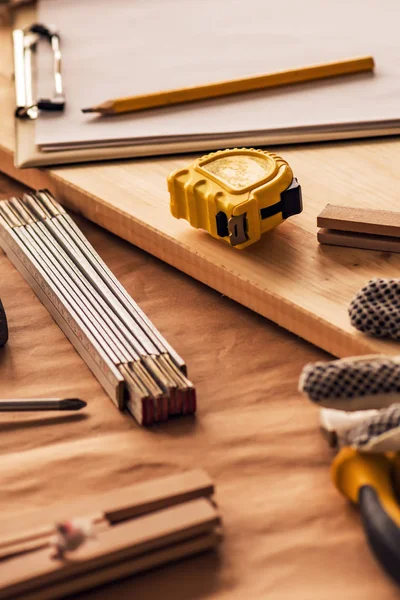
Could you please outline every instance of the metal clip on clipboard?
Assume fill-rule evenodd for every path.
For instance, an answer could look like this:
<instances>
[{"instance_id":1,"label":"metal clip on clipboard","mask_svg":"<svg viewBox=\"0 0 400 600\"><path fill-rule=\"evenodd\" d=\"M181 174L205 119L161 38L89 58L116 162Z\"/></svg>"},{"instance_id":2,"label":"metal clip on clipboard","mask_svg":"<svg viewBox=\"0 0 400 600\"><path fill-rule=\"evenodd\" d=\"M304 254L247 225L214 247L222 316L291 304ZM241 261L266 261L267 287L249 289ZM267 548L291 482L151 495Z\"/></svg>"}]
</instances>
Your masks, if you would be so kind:
<instances>
[{"instance_id":1,"label":"metal clip on clipboard","mask_svg":"<svg viewBox=\"0 0 400 600\"><path fill-rule=\"evenodd\" d=\"M34 24L25 30L19 29L13 31L14 58L16 101L16 108L15 115L19 118L36 119L40 110L45 111L63 111L65 106L61 68L60 36L57 32L41 24ZM33 101L32 56L40 39L47 40L51 46L53 53L54 83L54 90L52 98L41 98Z\"/></svg>"}]
</instances>

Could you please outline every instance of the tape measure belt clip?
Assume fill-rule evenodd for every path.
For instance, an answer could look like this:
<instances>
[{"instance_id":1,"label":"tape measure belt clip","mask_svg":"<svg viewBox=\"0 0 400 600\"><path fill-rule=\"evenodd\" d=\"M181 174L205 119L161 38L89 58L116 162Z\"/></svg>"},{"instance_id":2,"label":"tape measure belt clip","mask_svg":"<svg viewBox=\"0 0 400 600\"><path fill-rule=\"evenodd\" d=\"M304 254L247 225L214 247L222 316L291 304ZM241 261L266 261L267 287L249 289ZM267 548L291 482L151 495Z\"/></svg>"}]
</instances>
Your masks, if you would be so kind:
<instances>
[{"instance_id":1,"label":"tape measure belt clip","mask_svg":"<svg viewBox=\"0 0 400 600\"><path fill-rule=\"evenodd\" d=\"M284 220L290 217L301 213L303 209L302 194L301 187L296 177L294 177L289 187L281 193L282 211L282 215Z\"/></svg>"},{"instance_id":2,"label":"tape measure belt clip","mask_svg":"<svg viewBox=\"0 0 400 600\"><path fill-rule=\"evenodd\" d=\"M285 220L290 217L301 213L303 208L302 203L301 187L296 178L293 178L291 185L281 193L281 200L274 204L260 209L260 216L262 220L267 219L279 213L282 213L282 219ZM220 237L230 236L231 245L235 245L243 243L248 239L247 232L247 224L246 213L236 216L229 217L221 210L216 216L216 222L217 232Z\"/></svg>"},{"instance_id":3,"label":"tape measure belt clip","mask_svg":"<svg viewBox=\"0 0 400 600\"><path fill-rule=\"evenodd\" d=\"M247 221L246 216L247 212L237 216L233 216L228 219L228 233L230 240L231 245L234 246L244 243L248 240L247 229Z\"/></svg>"},{"instance_id":4,"label":"tape measure belt clip","mask_svg":"<svg viewBox=\"0 0 400 600\"><path fill-rule=\"evenodd\" d=\"M284 220L290 217L301 213L303 209L301 187L296 177L294 177L289 187L281 193L281 200L277 203L260 209L261 219L266 219L281 212Z\"/></svg>"}]
</instances>

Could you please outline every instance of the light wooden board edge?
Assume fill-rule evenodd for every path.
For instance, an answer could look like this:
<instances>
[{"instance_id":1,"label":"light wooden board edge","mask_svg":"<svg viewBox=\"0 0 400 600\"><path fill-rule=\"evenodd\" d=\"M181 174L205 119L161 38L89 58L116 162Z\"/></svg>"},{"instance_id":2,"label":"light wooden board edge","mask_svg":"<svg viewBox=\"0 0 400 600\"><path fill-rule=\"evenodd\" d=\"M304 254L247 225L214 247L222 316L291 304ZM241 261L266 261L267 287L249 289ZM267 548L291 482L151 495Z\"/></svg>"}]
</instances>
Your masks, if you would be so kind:
<instances>
[{"instance_id":1,"label":"light wooden board edge","mask_svg":"<svg viewBox=\"0 0 400 600\"><path fill-rule=\"evenodd\" d=\"M400 211L391 211L379 209L375 209L352 207L328 204L317 217L317 227L327 230L334 230L354 234L358 234L397 238L400 238Z\"/></svg>"},{"instance_id":2,"label":"light wooden board edge","mask_svg":"<svg viewBox=\"0 0 400 600\"><path fill-rule=\"evenodd\" d=\"M54 558L48 548L9 560L1 566L0 598L4 599L27 593L41 587L59 583L95 571L99 572L111 565L183 542L199 536L211 533L220 525L220 517L214 506L206 498L200 498L142 516L137 519L108 528L98 534L95 539L74 551L71 555L61 561Z\"/></svg>"},{"instance_id":3,"label":"light wooden board edge","mask_svg":"<svg viewBox=\"0 0 400 600\"><path fill-rule=\"evenodd\" d=\"M177 561L216 548L220 539L216 531L196 537L191 540L179 543L163 549L154 551L141 556L126 560L94 572L71 578L61 583L42 588L24 595L25 600L52 600L101 586L165 564Z\"/></svg>"},{"instance_id":4,"label":"light wooden board edge","mask_svg":"<svg viewBox=\"0 0 400 600\"><path fill-rule=\"evenodd\" d=\"M13 163L13 153L0 145L0 160L1 170L6 174L33 189L48 188L63 205L160 259L174 267L274 322L335 356L342 357L380 352L394 355L398 353L397 347L364 336L347 332L326 320L321 320L316 328L316 316L287 300L267 290L262 290L228 270L224 270L221 277L221 266L192 251L188 246L138 220L126 213L121 214L121 218L117 222L115 209L102 200L71 184L51 169L17 169ZM98 204L102 204L102 215L97 209Z\"/></svg>"},{"instance_id":5,"label":"light wooden board edge","mask_svg":"<svg viewBox=\"0 0 400 600\"><path fill-rule=\"evenodd\" d=\"M318 241L322 244L355 248L389 252L394 253L400 253L400 240L399 238L359 233L353 233L346 231L342 231L330 229L319 229L317 235Z\"/></svg>"},{"instance_id":6,"label":"light wooden board edge","mask_svg":"<svg viewBox=\"0 0 400 600\"><path fill-rule=\"evenodd\" d=\"M95 526L104 523L110 526L164 509L199 498L209 498L215 493L214 485L208 474L201 469L193 469L185 472L155 478L98 495L93 495L81 501L77 500L70 504L60 506L58 515L49 517L50 508L35 510L36 520L42 524L44 517L47 524L37 525L33 528L26 527L12 536L0 537L0 559L15 554L21 554L42 545L46 546L54 535L54 522L78 517L90 520Z\"/></svg>"}]
</instances>

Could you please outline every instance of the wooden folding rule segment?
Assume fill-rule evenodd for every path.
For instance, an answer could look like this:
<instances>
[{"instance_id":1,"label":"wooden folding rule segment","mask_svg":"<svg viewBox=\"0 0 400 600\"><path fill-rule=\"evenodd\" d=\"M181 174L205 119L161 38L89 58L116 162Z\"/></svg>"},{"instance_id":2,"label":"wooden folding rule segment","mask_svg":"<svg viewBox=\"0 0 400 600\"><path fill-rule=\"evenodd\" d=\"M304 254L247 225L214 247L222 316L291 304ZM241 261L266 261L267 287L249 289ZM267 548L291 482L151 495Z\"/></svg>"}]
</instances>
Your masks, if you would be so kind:
<instances>
[{"instance_id":1,"label":"wooden folding rule segment","mask_svg":"<svg viewBox=\"0 0 400 600\"><path fill-rule=\"evenodd\" d=\"M382 210L341 206L328 204L317 218L317 224L320 228L317 235L319 243L325 244L391 252L400 252L400 212Z\"/></svg>"},{"instance_id":2,"label":"wooden folding rule segment","mask_svg":"<svg viewBox=\"0 0 400 600\"><path fill-rule=\"evenodd\" d=\"M88 499L66 506L47 509L36 516L37 521L46 524L26 529L6 539L0 539L0 599L48 600L73 594L173 561L216 547L220 538L220 519L212 497L215 488L208 475L199 469L184 473L152 480ZM49 521L52 517L59 520L62 515L75 518L80 517L90 520L95 534L77 549L57 558L51 545L55 529Z\"/></svg>"},{"instance_id":3,"label":"wooden folding rule segment","mask_svg":"<svg viewBox=\"0 0 400 600\"><path fill-rule=\"evenodd\" d=\"M47 191L40 191L0 202L0 246L27 281L90 368L112 400L121 410L126 409L143 425L167 420L170 416L192 414L196 411L195 388L188 378L184 361L163 337L111 272L70 217Z\"/></svg>"}]
</instances>

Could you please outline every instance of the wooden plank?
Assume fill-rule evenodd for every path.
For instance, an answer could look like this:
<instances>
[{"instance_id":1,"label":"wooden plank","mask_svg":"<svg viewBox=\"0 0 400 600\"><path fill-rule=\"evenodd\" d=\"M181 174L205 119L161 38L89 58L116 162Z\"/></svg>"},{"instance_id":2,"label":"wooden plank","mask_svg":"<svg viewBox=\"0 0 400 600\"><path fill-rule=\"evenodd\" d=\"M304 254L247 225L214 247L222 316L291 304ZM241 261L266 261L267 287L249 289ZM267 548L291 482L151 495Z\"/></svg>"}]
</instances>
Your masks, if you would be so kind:
<instances>
[{"instance_id":1,"label":"wooden plank","mask_svg":"<svg viewBox=\"0 0 400 600\"><path fill-rule=\"evenodd\" d=\"M327 203L400 210L397 170L400 142L396 139L380 139L375 141L313 145L278 150L292 167L302 186L305 209L302 214L291 219L276 230L266 234L260 242L243 251L237 251L201 232L193 229L185 222L175 220L170 214L166 178L171 171L193 160L193 156L168 157L35 169L18 170L13 165L14 138L12 64L9 32L3 28L0 32L0 123L0 168L7 174L33 188L47 187L66 206L198 280L333 354L340 357L378 352L398 354L397 343L374 339L356 332L349 323L347 308L354 294L372 277L397 277L400 270L400 258L377 253L322 246L317 242L316 217Z\"/></svg>"},{"instance_id":2,"label":"wooden plank","mask_svg":"<svg viewBox=\"0 0 400 600\"><path fill-rule=\"evenodd\" d=\"M321 213L317 216L317 226L325 229L384 236L400 237L400 211L391 211L380 209L372 209L356 207L351 207L328 204Z\"/></svg>"},{"instance_id":3,"label":"wooden plank","mask_svg":"<svg viewBox=\"0 0 400 600\"><path fill-rule=\"evenodd\" d=\"M116 525L100 533L93 542L86 544L74 552L73 557L61 561L53 558L48 548L9 560L0 566L0 598L20 597L33 589L51 585L92 571L99 571L104 567L120 562L191 539L197 536L210 534L219 522L218 512L207 499L198 499L146 515L134 520Z\"/></svg>"},{"instance_id":4,"label":"wooden plank","mask_svg":"<svg viewBox=\"0 0 400 600\"><path fill-rule=\"evenodd\" d=\"M135 574L212 549L217 546L219 539L218 535L213 532L158 550L111 565L100 570L83 574L74 578L65 580L47 587L42 587L29 593L24 594L24 600L53 600L104 585Z\"/></svg>"},{"instance_id":5,"label":"wooden plank","mask_svg":"<svg viewBox=\"0 0 400 600\"><path fill-rule=\"evenodd\" d=\"M29 530L19 535L6 538L0 540L0 560L24 554L44 548L49 547L55 535L55 523ZM102 514L97 515L91 514L88 518L91 522L93 526L93 531L96 532L110 526L110 525L104 518Z\"/></svg>"},{"instance_id":6,"label":"wooden plank","mask_svg":"<svg viewBox=\"0 0 400 600\"><path fill-rule=\"evenodd\" d=\"M203 497L210 497L214 492L214 486L208 474L199 468L185 472L154 479L122 488L117 488L111 492L78 500L71 504L47 508L44 512L41 508L33 514L31 520L36 525L31 530L25 525L24 530L0 539L0 559L15 554L20 554L49 544L49 540L54 534L54 522L79 517L88 518L96 525L96 529L105 522L111 525L162 509Z\"/></svg>"},{"instance_id":7,"label":"wooden plank","mask_svg":"<svg viewBox=\"0 0 400 600\"><path fill-rule=\"evenodd\" d=\"M317 235L318 241L323 244L346 247L380 251L381 252L387 252L400 253L400 239L393 237L388 237L343 231L324 229L320 229Z\"/></svg>"},{"instance_id":8,"label":"wooden plank","mask_svg":"<svg viewBox=\"0 0 400 600\"><path fill-rule=\"evenodd\" d=\"M210 497L214 492L214 485L208 474L199 468L182 473L176 474L161 478L157 478L109 493L98 498L98 503L103 502L104 514L108 521L113 524L161 509L202 497Z\"/></svg>"}]
</instances>

